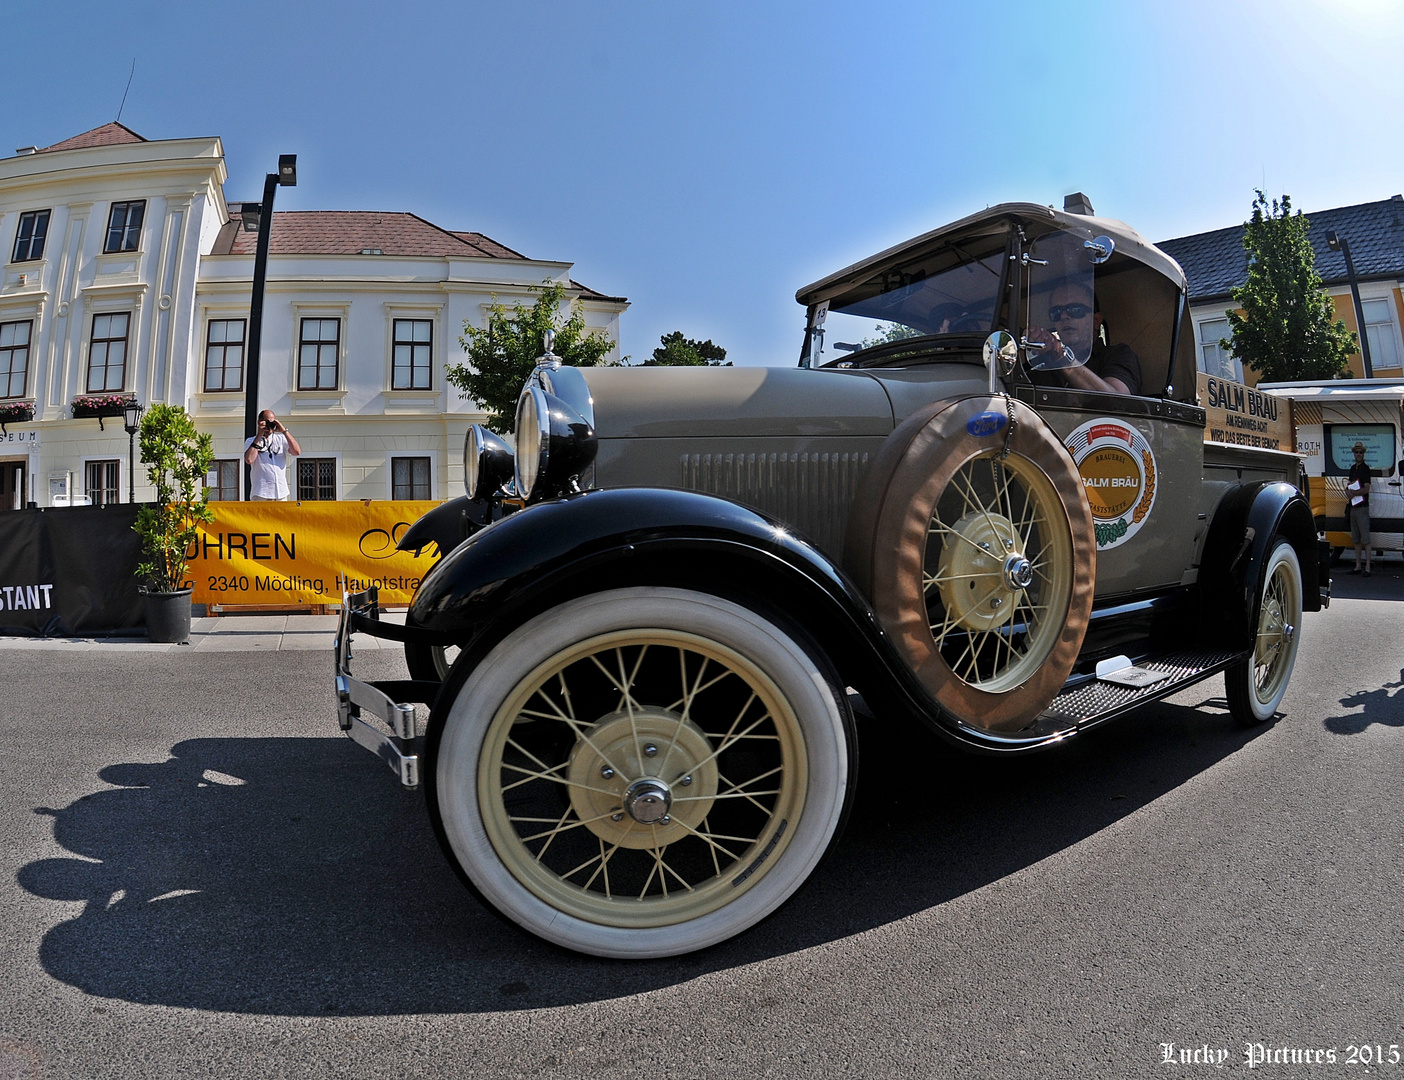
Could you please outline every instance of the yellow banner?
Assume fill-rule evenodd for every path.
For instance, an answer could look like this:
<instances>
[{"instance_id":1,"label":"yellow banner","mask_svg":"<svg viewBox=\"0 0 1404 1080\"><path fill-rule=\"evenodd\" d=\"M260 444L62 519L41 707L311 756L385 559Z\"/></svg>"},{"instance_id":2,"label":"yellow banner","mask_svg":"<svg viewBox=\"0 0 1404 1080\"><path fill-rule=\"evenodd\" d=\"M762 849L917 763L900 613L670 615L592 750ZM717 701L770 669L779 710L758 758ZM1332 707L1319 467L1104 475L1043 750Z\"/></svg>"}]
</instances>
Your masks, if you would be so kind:
<instances>
[{"instance_id":1,"label":"yellow banner","mask_svg":"<svg viewBox=\"0 0 1404 1080\"><path fill-rule=\"evenodd\" d=\"M440 503L429 501L213 502L214 522L200 526L200 535L189 552L192 602L225 605L285 604L318 604L341 601L343 592L358 592L376 584L382 605L409 605L421 580L440 555L432 544L419 555L396 551L396 544L413 522Z\"/></svg>"},{"instance_id":2,"label":"yellow banner","mask_svg":"<svg viewBox=\"0 0 1404 1080\"><path fill-rule=\"evenodd\" d=\"M1291 452L1295 450L1290 404L1287 400L1263 393L1241 384L1198 372L1198 398L1206 413L1205 441Z\"/></svg>"}]
</instances>

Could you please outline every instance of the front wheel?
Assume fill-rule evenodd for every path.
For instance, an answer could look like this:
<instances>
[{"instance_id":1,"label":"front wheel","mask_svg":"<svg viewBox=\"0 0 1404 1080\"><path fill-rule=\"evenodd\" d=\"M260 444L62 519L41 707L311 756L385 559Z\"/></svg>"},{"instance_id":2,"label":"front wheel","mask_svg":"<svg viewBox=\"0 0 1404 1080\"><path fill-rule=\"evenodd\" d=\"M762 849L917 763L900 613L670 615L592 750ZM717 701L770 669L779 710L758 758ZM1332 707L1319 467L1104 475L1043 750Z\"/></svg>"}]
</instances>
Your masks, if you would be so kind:
<instances>
[{"instance_id":1,"label":"front wheel","mask_svg":"<svg viewBox=\"0 0 1404 1080\"><path fill-rule=\"evenodd\" d=\"M548 610L511 633L471 670L456 673L431 721L426 774L430 809L445 850L471 888L500 915L539 937L578 951L607 957L650 958L690 952L730 938L767 917L801 886L829 847L846 812L852 786L851 719L842 689L829 667L780 626L746 607L709 595L679 589L631 588L590 595Z\"/></svg>"},{"instance_id":2,"label":"front wheel","mask_svg":"<svg viewBox=\"0 0 1404 1080\"><path fill-rule=\"evenodd\" d=\"M1273 716L1286 690L1296 656L1302 612L1302 577L1298 557L1287 540L1278 539L1267 560L1257 598L1253 650L1250 656L1225 670L1226 695L1231 714L1242 725L1251 726L1264 722Z\"/></svg>"},{"instance_id":3,"label":"front wheel","mask_svg":"<svg viewBox=\"0 0 1404 1080\"><path fill-rule=\"evenodd\" d=\"M406 663L411 679L442 682L446 678L451 667L459 652L459 646L428 645L406 642L404 648Z\"/></svg>"}]
</instances>

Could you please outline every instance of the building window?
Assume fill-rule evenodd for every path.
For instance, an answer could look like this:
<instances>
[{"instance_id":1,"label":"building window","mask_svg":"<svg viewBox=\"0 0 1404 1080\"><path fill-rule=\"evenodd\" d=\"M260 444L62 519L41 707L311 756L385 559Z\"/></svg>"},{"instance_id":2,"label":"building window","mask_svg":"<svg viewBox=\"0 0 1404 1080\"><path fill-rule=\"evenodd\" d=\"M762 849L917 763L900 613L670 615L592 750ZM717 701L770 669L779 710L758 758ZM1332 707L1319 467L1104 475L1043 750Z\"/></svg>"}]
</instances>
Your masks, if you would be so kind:
<instances>
[{"instance_id":1,"label":"building window","mask_svg":"<svg viewBox=\"0 0 1404 1080\"><path fill-rule=\"evenodd\" d=\"M85 470L85 493L92 505L103 505L119 503L119 484L120 462L115 460L96 460L87 462Z\"/></svg>"},{"instance_id":2,"label":"building window","mask_svg":"<svg viewBox=\"0 0 1404 1080\"><path fill-rule=\"evenodd\" d=\"M427 390L430 386L430 361L432 349L432 321L425 319L394 319L393 324L393 365L392 390Z\"/></svg>"},{"instance_id":3,"label":"building window","mask_svg":"<svg viewBox=\"0 0 1404 1080\"><path fill-rule=\"evenodd\" d=\"M239 501L239 459L216 459L206 479L206 489L210 501Z\"/></svg>"},{"instance_id":4,"label":"building window","mask_svg":"<svg viewBox=\"0 0 1404 1080\"><path fill-rule=\"evenodd\" d=\"M32 322L28 321L0 323L0 397L23 397L25 392Z\"/></svg>"},{"instance_id":5,"label":"building window","mask_svg":"<svg viewBox=\"0 0 1404 1080\"><path fill-rule=\"evenodd\" d=\"M46 236L50 218L50 210L24 212L20 216L12 262L37 260L43 257Z\"/></svg>"},{"instance_id":6,"label":"building window","mask_svg":"<svg viewBox=\"0 0 1404 1080\"><path fill-rule=\"evenodd\" d=\"M297 498L302 501L327 501L336 499L335 459L297 458Z\"/></svg>"},{"instance_id":7,"label":"building window","mask_svg":"<svg viewBox=\"0 0 1404 1080\"><path fill-rule=\"evenodd\" d=\"M1198 325L1199 345L1199 368L1208 375L1242 383L1244 379L1242 364L1226 349L1220 346L1219 341L1230 337L1230 325L1226 318L1202 320Z\"/></svg>"},{"instance_id":8,"label":"building window","mask_svg":"<svg viewBox=\"0 0 1404 1080\"><path fill-rule=\"evenodd\" d=\"M140 232L145 205L144 201L114 203L111 208L107 235L104 251L108 253L137 250L139 246Z\"/></svg>"},{"instance_id":9,"label":"building window","mask_svg":"<svg viewBox=\"0 0 1404 1080\"><path fill-rule=\"evenodd\" d=\"M87 387L88 393L122 390L124 383L129 321L130 313L113 313L94 315L89 357L89 369Z\"/></svg>"},{"instance_id":10,"label":"building window","mask_svg":"<svg viewBox=\"0 0 1404 1080\"><path fill-rule=\"evenodd\" d=\"M335 318L303 318L301 322L299 349L298 386L299 390L333 390L337 388L340 320Z\"/></svg>"},{"instance_id":11,"label":"building window","mask_svg":"<svg viewBox=\"0 0 1404 1080\"><path fill-rule=\"evenodd\" d=\"M1398 332L1396 328L1390 299L1362 300L1367 338L1371 354L1372 367L1376 369L1396 369L1401 367L1401 352Z\"/></svg>"},{"instance_id":12,"label":"building window","mask_svg":"<svg viewBox=\"0 0 1404 1080\"><path fill-rule=\"evenodd\" d=\"M242 376L244 352L245 322L243 319L209 320L207 334L204 388L207 392L238 391L242 389Z\"/></svg>"},{"instance_id":13,"label":"building window","mask_svg":"<svg viewBox=\"0 0 1404 1080\"><path fill-rule=\"evenodd\" d=\"M430 459L426 457L397 457L391 459L392 475L392 500L428 500L432 498L430 487Z\"/></svg>"}]
</instances>

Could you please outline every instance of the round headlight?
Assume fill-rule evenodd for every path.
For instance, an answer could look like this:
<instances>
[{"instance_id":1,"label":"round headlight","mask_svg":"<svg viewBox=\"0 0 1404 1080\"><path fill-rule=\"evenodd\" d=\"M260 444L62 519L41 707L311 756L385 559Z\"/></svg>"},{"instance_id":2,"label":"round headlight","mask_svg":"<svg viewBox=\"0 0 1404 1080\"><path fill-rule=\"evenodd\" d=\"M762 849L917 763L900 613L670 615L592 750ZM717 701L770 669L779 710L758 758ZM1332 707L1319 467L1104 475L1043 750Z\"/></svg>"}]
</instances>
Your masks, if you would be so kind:
<instances>
[{"instance_id":1,"label":"round headlight","mask_svg":"<svg viewBox=\"0 0 1404 1080\"><path fill-rule=\"evenodd\" d=\"M502 496L504 486L513 479L514 467L512 449L502 438L482 425L471 425L465 440L464 460L465 489L469 498L479 502Z\"/></svg>"},{"instance_id":2,"label":"round headlight","mask_svg":"<svg viewBox=\"0 0 1404 1080\"><path fill-rule=\"evenodd\" d=\"M515 474L517 493L521 498L529 500L539 478L545 470L550 444L549 414L544 392L539 387L527 386L519 398L516 414Z\"/></svg>"},{"instance_id":3,"label":"round headlight","mask_svg":"<svg viewBox=\"0 0 1404 1080\"><path fill-rule=\"evenodd\" d=\"M473 425L469 428L465 441L463 453L464 483L466 495L471 499L476 497L479 477L479 463L481 448L477 435L480 425Z\"/></svg>"}]
</instances>

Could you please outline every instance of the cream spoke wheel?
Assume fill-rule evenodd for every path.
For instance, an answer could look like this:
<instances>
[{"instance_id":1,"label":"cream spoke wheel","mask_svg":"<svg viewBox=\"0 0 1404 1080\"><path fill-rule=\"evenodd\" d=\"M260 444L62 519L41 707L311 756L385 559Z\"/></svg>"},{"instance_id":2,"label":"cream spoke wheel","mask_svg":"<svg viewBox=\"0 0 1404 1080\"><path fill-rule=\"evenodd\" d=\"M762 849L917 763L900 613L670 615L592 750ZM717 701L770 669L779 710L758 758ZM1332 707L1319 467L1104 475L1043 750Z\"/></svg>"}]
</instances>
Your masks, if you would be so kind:
<instances>
[{"instance_id":1,"label":"cream spoke wheel","mask_svg":"<svg viewBox=\"0 0 1404 1080\"><path fill-rule=\"evenodd\" d=\"M564 605L570 618L541 617L507 638L468 676L449 709L435 755L434 790L447 848L480 894L511 919L554 941L601 955L668 955L728 937L769 912L798 887L831 840L848 797L846 713L840 710L841 691L783 631L740 606L699 594L657 589L600 594Z\"/></svg>"},{"instance_id":2,"label":"cream spoke wheel","mask_svg":"<svg viewBox=\"0 0 1404 1080\"><path fill-rule=\"evenodd\" d=\"M1023 682L1043 661L1063 628L1053 612L1065 610L1071 589L1071 545L1066 530L1055 526L1062 513L1054 487L1033 463L1015 454L1002 459L994 449L967 459L955 472L932 512L923 580L926 586L929 625L939 654L957 678L978 689L997 692Z\"/></svg>"},{"instance_id":3,"label":"cream spoke wheel","mask_svg":"<svg viewBox=\"0 0 1404 1080\"><path fill-rule=\"evenodd\" d=\"M1253 725L1272 718L1285 693L1297 651L1297 631L1302 615L1302 584L1299 560L1288 541L1276 537L1266 556L1250 652L1247 658L1225 670L1225 689L1231 713L1240 724Z\"/></svg>"}]
</instances>

